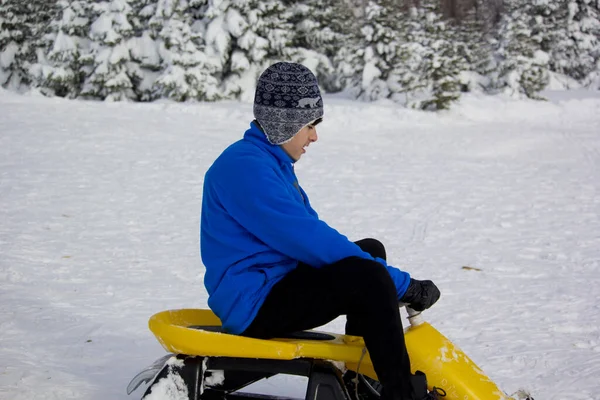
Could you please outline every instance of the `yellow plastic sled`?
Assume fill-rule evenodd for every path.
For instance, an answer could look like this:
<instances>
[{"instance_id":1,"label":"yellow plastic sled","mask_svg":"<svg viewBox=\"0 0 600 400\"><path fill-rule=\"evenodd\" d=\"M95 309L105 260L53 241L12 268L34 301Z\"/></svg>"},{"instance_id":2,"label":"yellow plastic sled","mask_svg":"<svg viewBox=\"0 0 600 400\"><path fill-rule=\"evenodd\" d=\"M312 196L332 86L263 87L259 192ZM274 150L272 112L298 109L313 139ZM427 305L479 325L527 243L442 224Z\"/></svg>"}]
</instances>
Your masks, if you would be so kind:
<instances>
[{"instance_id":1,"label":"yellow plastic sled","mask_svg":"<svg viewBox=\"0 0 600 400\"><path fill-rule=\"evenodd\" d=\"M364 354L364 343L361 337L328 333L325 340L287 338L264 340L239 336L218 332L221 322L210 310L196 309L181 309L160 312L150 318L149 327L166 350L172 353L193 356L281 360L309 359L330 360L344 363L346 368L377 379L373 366L368 354ZM499 389L468 356L427 322L423 321L419 313L409 310L410 326L404 331L413 371L419 370L426 373L430 391L434 386L445 390L447 399L474 400L514 400Z\"/></svg>"}]
</instances>

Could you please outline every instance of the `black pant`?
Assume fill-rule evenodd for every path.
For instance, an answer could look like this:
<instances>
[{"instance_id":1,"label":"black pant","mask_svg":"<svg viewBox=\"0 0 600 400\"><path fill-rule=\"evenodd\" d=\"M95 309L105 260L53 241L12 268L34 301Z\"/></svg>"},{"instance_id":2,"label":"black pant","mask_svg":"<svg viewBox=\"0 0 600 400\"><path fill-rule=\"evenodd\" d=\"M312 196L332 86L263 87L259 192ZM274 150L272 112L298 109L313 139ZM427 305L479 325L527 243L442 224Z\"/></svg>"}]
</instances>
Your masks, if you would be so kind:
<instances>
[{"instance_id":1,"label":"black pant","mask_svg":"<svg viewBox=\"0 0 600 400\"><path fill-rule=\"evenodd\" d=\"M403 333L396 288L387 270L378 262L356 257L350 257L318 269L301 263L272 288L254 321L242 335L260 338L270 338L301 330L306 330L321 326L342 315L347 315L346 333L363 337L378 377L383 386L382 399L411 399L410 364ZM384 245L374 239L365 239L355 243L375 257L386 258Z\"/></svg>"}]
</instances>

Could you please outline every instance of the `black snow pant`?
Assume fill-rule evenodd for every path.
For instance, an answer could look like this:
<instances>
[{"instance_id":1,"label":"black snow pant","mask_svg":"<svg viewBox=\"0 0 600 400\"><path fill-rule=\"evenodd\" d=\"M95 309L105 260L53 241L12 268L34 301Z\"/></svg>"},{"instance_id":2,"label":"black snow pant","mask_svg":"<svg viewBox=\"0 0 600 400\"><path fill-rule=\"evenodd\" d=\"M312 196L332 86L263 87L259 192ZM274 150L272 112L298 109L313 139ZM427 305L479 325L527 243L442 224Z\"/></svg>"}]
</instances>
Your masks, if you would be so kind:
<instances>
[{"instance_id":1,"label":"black snow pant","mask_svg":"<svg viewBox=\"0 0 600 400\"><path fill-rule=\"evenodd\" d=\"M254 320L242 335L260 338L271 338L297 331L312 329L323 325L342 315L347 315L346 333L363 337L375 369L383 388L382 399L387 400L412 399L410 377L410 363L405 343L396 288L387 270L378 262L356 257L350 257L318 269L302 263L273 287ZM364 239L355 243L374 257L386 258L384 245L374 239Z\"/></svg>"}]
</instances>

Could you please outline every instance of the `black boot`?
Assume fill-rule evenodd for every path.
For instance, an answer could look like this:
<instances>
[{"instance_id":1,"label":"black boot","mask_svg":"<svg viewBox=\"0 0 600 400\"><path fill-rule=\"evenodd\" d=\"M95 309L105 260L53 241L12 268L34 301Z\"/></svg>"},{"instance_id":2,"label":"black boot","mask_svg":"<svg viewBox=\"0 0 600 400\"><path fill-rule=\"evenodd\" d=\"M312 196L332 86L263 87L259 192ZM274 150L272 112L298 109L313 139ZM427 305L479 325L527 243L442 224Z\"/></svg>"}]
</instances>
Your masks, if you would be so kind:
<instances>
[{"instance_id":1,"label":"black boot","mask_svg":"<svg viewBox=\"0 0 600 400\"><path fill-rule=\"evenodd\" d=\"M428 392L426 375L420 371L416 371L414 375L410 377L413 391L413 400L436 400L446 396L446 392L440 388L434 387L432 392Z\"/></svg>"}]
</instances>

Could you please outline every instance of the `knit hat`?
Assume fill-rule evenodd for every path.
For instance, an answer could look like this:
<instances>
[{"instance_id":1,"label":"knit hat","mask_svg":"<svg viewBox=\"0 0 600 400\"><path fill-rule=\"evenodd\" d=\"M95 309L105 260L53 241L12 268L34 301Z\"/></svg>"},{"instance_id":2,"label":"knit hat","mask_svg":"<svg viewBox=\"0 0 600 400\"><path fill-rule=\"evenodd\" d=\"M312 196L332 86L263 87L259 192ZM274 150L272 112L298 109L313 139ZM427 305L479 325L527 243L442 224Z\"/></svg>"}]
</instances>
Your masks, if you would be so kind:
<instances>
[{"instance_id":1,"label":"knit hat","mask_svg":"<svg viewBox=\"0 0 600 400\"><path fill-rule=\"evenodd\" d=\"M276 145L282 144L290 140L305 126L311 122L323 116L323 103L315 75L303 65L295 63L280 62L270 66L260 76L257 85L254 103L254 116L260 125L270 143Z\"/></svg>"}]
</instances>

